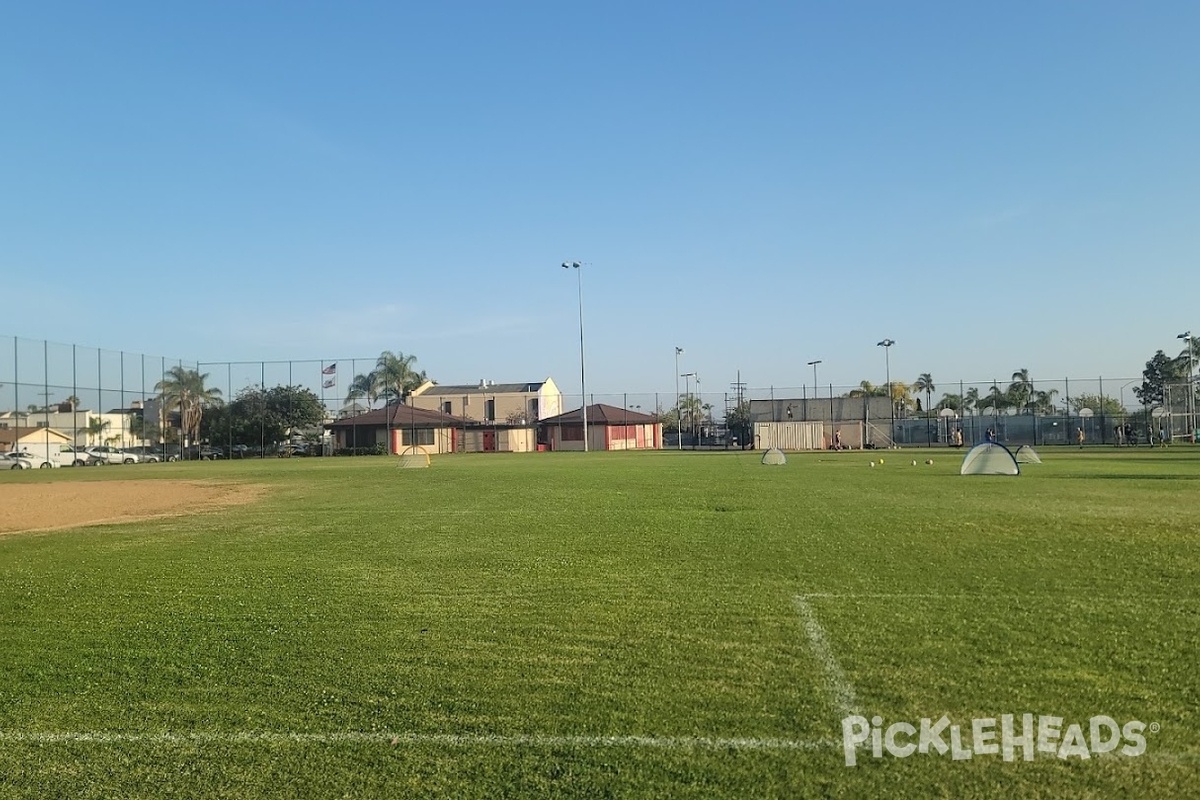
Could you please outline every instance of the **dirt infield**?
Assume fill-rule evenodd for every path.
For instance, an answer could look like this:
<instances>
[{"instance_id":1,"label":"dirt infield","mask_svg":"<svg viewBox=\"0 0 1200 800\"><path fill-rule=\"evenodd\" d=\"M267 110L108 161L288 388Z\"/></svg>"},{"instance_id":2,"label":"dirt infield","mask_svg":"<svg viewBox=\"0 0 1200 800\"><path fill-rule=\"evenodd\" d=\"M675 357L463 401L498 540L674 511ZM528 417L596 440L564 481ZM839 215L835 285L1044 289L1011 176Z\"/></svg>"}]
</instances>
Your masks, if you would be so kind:
<instances>
[{"instance_id":1,"label":"dirt infield","mask_svg":"<svg viewBox=\"0 0 1200 800\"><path fill-rule=\"evenodd\" d=\"M263 494L263 488L258 486L170 480L123 480L0 485L0 535L22 532L55 530L94 524L128 522L156 517L184 515L252 502Z\"/></svg>"}]
</instances>

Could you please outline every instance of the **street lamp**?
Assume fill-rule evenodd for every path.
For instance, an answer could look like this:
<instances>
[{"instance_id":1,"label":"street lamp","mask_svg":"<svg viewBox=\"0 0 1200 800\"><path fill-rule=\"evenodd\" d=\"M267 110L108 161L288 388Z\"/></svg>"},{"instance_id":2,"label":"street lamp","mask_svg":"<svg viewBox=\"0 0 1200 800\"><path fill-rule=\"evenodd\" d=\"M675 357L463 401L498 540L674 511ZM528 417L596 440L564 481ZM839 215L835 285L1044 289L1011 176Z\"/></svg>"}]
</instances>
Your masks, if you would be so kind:
<instances>
[{"instance_id":1,"label":"street lamp","mask_svg":"<svg viewBox=\"0 0 1200 800\"><path fill-rule=\"evenodd\" d=\"M1188 378L1187 382L1188 392L1188 405L1187 409L1189 424L1188 437L1193 439L1195 431L1194 406L1194 389L1192 381L1193 373L1193 358L1192 353L1193 349L1191 331L1189 330L1181 334L1176 337L1185 341L1188 355Z\"/></svg>"},{"instance_id":2,"label":"street lamp","mask_svg":"<svg viewBox=\"0 0 1200 800\"><path fill-rule=\"evenodd\" d=\"M883 347L885 351L886 387L886 391L891 411L891 427L889 435L893 445L895 444L895 401L892 392L892 388L890 378L890 347L895 344L895 341L889 338L885 339L877 343L877 346Z\"/></svg>"},{"instance_id":3,"label":"street lamp","mask_svg":"<svg viewBox=\"0 0 1200 800\"><path fill-rule=\"evenodd\" d=\"M690 380L694 376L699 384L698 374L694 371L679 375L685 379L685 397L687 397L689 418L689 428L692 427L694 420L694 414L691 409ZM680 440L682 433L682 409L681 407L679 424L680 430Z\"/></svg>"},{"instance_id":4,"label":"street lamp","mask_svg":"<svg viewBox=\"0 0 1200 800\"><path fill-rule=\"evenodd\" d=\"M817 365L824 362L818 359L806 363L813 368L814 378L814 400L816 399L818 394Z\"/></svg>"},{"instance_id":5,"label":"street lamp","mask_svg":"<svg viewBox=\"0 0 1200 800\"><path fill-rule=\"evenodd\" d=\"M584 451L589 451L589 437L587 413L586 375L585 364L583 306L582 283L582 263L575 261L568 262L564 261L561 266L565 269L576 269L578 287L579 326L580 330L580 360L581 378L583 431Z\"/></svg>"},{"instance_id":6,"label":"street lamp","mask_svg":"<svg viewBox=\"0 0 1200 800\"><path fill-rule=\"evenodd\" d=\"M684 349L677 346L675 348L676 372L676 388L677 434L677 449L682 450L682 436L681 420L679 417L679 356L684 353Z\"/></svg>"}]
</instances>

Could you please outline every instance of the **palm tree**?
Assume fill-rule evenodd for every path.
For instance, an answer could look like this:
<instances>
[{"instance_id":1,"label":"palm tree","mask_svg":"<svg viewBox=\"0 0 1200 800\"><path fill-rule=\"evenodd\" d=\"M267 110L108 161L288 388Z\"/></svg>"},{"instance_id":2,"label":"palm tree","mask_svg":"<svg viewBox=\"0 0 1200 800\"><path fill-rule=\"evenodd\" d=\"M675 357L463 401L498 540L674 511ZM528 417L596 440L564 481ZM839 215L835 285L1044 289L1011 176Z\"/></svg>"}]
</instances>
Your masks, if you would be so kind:
<instances>
[{"instance_id":1,"label":"palm tree","mask_svg":"<svg viewBox=\"0 0 1200 800\"><path fill-rule=\"evenodd\" d=\"M931 412L930 406L932 393L936 388L930 373L922 373L914 383L912 387L914 391L926 393L926 400L925 409L927 414Z\"/></svg>"},{"instance_id":2,"label":"palm tree","mask_svg":"<svg viewBox=\"0 0 1200 800\"><path fill-rule=\"evenodd\" d=\"M966 391L963 400L964 410L970 410L973 416L976 409L980 407L981 399L978 387L972 387Z\"/></svg>"},{"instance_id":3,"label":"palm tree","mask_svg":"<svg viewBox=\"0 0 1200 800\"><path fill-rule=\"evenodd\" d=\"M413 391L426 382L427 377L424 371L418 372L413 367L417 357L399 352L383 351L378 358L374 369L367 373L355 376L350 385L346 400L347 404L364 396L370 405L380 398L386 400L395 399L404 403Z\"/></svg>"},{"instance_id":4,"label":"palm tree","mask_svg":"<svg viewBox=\"0 0 1200 800\"><path fill-rule=\"evenodd\" d=\"M1008 388L1008 397L1010 404L1016 408L1020 414L1030 410L1029 406L1033 397L1033 385L1027 368L1022 368L1011 375L1012 382Z\"/></svg>"},{"instance_id":5,"label":"palm tree","mask_svg":"<svg viewBox=\"0 0 1200 800\"><path fill-rule=\"evenodd\" d=\"M1058 394L1058 390L1053 388L1047 391L1035 391L1030 402L1032 412L1038 414L1051 414L1056 410L1053 401L1053 397Z\"/></svg>"},{"instance_id":6,"label":"palm tree","mask_svg":"<svg viewBox=\"0 0 1200 800\"><path fill-rule=\"evenodd\" d=\"M912 389L909 385L899 381L892 381L890 388L891 401L897 416L902 416L912 404Z\"/></svg>"},{"instance_id":7,"label":"palm tree","mask_svg":"<svg viewBox=\"0 0 1200 800\"><path fill-rule=\"evenodd\" d=\"M702 412L702 404L699 398L693 394L689 394L681 396L677 407L681 424L685 419L689 430L693 429L697 418Z\"/></svg>"},{"instance_id":8,"label":"palm tree","mask_svg":"<svg viewBox=\"0 0 1200 800\"><path fill-rule=\"evenodd\" d=\"M945 393L939 402L936 406L936 410L949 409L953 411L961 413L964 407L964 399L960 394Z\"/></svg>"},{"instance_id":9,"label":"palm tree","mask_svg":"<svg viewBox=\"0 0 1200 800\"><path fill-rule=\"evenodd\" d=\"M347 405L360 398L367 398L368 406L372 406L379 396L380 388L378 384L378 375L374 372L356 375L351 382L348 391L346 401Z\"/></svg>"},{"instance_id":10,"label":"palm tree","mask_svg":"<svg viewBox=\"0 0 1200 800\"><path fill-rule=\"evenodd\" d=\"M100 417L91 417L88 421L86 430L89 441L95 444L97 440L101 438L105 432L111 425L111 421Z\"/></svg>"},{"instance_id":11,"label":"palm tree","mask_svg":"<svg viewBox=\"0 0 1200 800\"><path fill-rule=\"evenodd\" d=\"M164 409L174 409L180 412L180 427L185 445L198 439L204 408L221 405L221 390L214 387L206 387L205 382L210 375L178 365L166 371L163 379L155 385L155 391L159 392Z\"/></svg>"},{"instance_id":12,"label":"palm tree","mask_svg":"<svg viewBox=\"0 0 1200 800\"><path fill-rule=\"evenodd\" d=\"M859 387L850 391L847 396L854 398L871 397L883 397L887 396L887 388L883 386L877 386L866 380L860 382Z\"/></svg>"},{"instance_id":13,"label":"palm tree","mask_svg":"<svg viewBox=\"0 0 1200 800\"><path fill-rule=\"evenodd\" d=\"M993 385L987 396L978 402L977 407L981 409L987 408L992 410L997 415L1004 413L1012 404L1010 399L1007 393L999 389L998 385Z\"/></svg>"},{"instance_id":14,"label":"palm tree","mask_svg":"<svg viewBox=\"0 0 1200 800\"><path fill-rule=\"evenodd\" d=\"M377 382L380 387L379 396L388 399L393 398L405 403L409 395L427 379L425 373L416 371L413 366L417 360L415 356L399 352L383 351L377 360L375 372L378 376Z\"/></svg>"}]
</instances>

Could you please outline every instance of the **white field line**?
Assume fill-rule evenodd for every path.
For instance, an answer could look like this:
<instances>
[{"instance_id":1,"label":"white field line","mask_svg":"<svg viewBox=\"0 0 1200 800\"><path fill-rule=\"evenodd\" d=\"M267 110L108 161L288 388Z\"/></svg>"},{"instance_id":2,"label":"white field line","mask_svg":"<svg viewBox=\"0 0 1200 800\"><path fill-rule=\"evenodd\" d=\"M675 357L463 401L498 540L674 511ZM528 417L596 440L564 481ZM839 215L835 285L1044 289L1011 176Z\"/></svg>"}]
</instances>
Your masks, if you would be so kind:
<instances>
[{"instance_id":1,"label":"white field line","mask_svg":"<svg viewBox=\"0 0 1200 800\"><path fill-rule=\"evenodd\" d=\"M96 731L58 732L0 731L0 743L29 744L131 744L176 746L197 744L340 745L371 744L397 746L404 745L432 745L462 747L487 746L509 747L522 746L544 748L653 748L669 750L730 750L809 751L840 748L840 743L835 741L807 741L787 739L631 736L516 735L380 732L337 732L315 733L254 731L128 733Z\"/></svg>"},{"instance_id":2,"label":"white field line","mask_svg":"<svg viewBox=\"0 0 1200 800\"><path fill-rule=\"evenodd\" d=\"M842 718L856 713L857 705L855 691L829 647L824 631L807 601L807 597L812 595L797 595L794 599L795 608L800 617L814 654L824 668L827 686L832 696L837 710Z\"/></svg>"},{"instance_id":3,"label":"white field line","mask_svg":"<svg viewBox=\"0 0 1200 800\"><path fill-rule=\"evenodd\" d=\"M1052 601L1057 604L1088 605L1096 604L1095 596L1103 594L1103 589L1066 589L1062 594L1044 593L1009 593L1005 592L989 593L984 592L970 593L922 593L812 592L798 596L804 599L839 599L843 600L860 599L900 600L908 599L919 600L1005 600ZM1139 595L1130 597L1105 597L1102 603L1117 603L1138 604L1147 602L1186 603L1200 602L1200 598L1178 597L1159 595ZM1091 596L1075 596L1068 592L1091 593Z\"/></svg>"}]
</instances>

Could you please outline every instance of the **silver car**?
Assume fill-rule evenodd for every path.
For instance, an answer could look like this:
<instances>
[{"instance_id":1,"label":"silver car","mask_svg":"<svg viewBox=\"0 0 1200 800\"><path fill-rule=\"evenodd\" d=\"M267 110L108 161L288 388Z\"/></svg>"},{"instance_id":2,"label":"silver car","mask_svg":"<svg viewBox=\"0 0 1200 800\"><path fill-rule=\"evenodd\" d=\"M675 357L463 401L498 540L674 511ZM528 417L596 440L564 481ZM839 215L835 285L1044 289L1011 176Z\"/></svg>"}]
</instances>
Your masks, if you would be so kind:
<instances>
[{"instance_id":1,"label":"silver car","mask_svg":"<svg viewBox=\"0 0 1200 800\"><path fill-rule=\"evenodd\" d=\"M123 449L106 446L95 446L87 449L87 453L97 459L100 464L131 464L138 463L139 457L135 454L127 451Z\"/></svg>"},{"instance_id":2,"label":"silver car","mask_svg":"<svg viewBox=\"0 0 1200 800\"><path fill-rule=\"evenodd\" d=\"M19 453L2 453L0 456L0 469L8 469L12 470L23 469L33 469L33 462Z\"/></svg>"}]
</instances>

